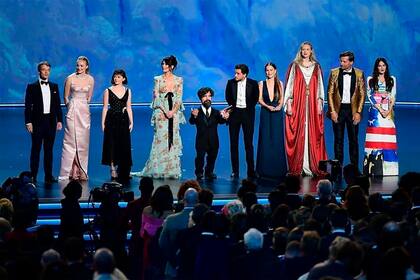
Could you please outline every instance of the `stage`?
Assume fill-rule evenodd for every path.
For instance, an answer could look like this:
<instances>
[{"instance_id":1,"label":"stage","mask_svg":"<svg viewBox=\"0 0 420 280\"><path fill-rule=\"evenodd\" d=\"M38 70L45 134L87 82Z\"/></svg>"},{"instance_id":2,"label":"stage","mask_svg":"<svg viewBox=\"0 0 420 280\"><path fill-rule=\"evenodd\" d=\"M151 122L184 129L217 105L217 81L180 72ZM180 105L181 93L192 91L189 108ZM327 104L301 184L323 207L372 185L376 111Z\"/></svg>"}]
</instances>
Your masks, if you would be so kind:
<instances>
[{"instance_id":1,"label":"stage","mask_svg":"<svg viewBox=\"0 0 420 280\"><path fill-rule=\"evenodd\" d=\"M23 106L2 106L0 110L0 125L3 129L0 145L2 151L0 155L0 178L3 182L7 177L16 176L22 171L29 169L29 161L31 141L29 133L25 130L24 121ZM416 141L420 138L420 124L416 116L420 116L420 105L398 104L395 108L395 120L397 131L399 166L400 176L409 171L419 171L418 160L420 156L420 145L416 145ZM83 191L82 200L86 201L90 195L90 190L101 185L110 179L109 167L100 164L101 160L103 135L101 128L101 117L102 107L98 105L91 105L91 124L88 181L83 183ZM218 178L213 181L202 181L201 185L212 190L216 199L229 199L235 196L241 180L234 180L230 178L231 170L229 148L229 139L228 128L224 125L219 125L220 147L215 169ZM148 157L153 136L153 128L150 124L151 109L147 106L140 104L133 106L134 122L134 128L132 134L132 148L133 164L132 171L138 171L142 169ZM182 175L181 180L154 180L155 187L166 184L170 185L175 197L182 180L194 179L195 137L195 126L187 124L181 126L181 135L183 143L183 155L181 159ZM68 181L61 181L50 186L44 185L43 180L42 155L37 185L39 198L44 202L56 202L63 197L62 190ZM371 192L380 192L384 194L389 194L397 188L398 176L381 178L371 178ZM53 171L54 176L58 176L60 164L63 135L63 130L58 132L55 141ZM257 180L258 187L257 191L260 198L265 198L270 191L281 181ZM329 157L333 158L333 136L331 120L325 119L325 139ZM360 169L363 156L363 149L367 119L367 106L366 104L362 121L359 128L360 160ZM317 179L305 177L303 181L302 193L314 194ZM246 169L243 144L241 136L239 149L241 166L240 175L241 179L246 175ZM126 191L134 191L135 195L139 195L138 186L140 178L134 177L130 185L125 188ZM257 106L256 123L254 134L254 144L255 156L258 140L259 105ZM191 104L186 106L185 114L188 119L191 109L197 105ZM339 190L343 186L337 185L335 189ZM349 156L345 153L345 164ZM222 104L216 107L222 108L226 105ZM63 106L63 114L67 111ZM347 141L344 149L347 151Z\"/></svg>"}]
</instances>

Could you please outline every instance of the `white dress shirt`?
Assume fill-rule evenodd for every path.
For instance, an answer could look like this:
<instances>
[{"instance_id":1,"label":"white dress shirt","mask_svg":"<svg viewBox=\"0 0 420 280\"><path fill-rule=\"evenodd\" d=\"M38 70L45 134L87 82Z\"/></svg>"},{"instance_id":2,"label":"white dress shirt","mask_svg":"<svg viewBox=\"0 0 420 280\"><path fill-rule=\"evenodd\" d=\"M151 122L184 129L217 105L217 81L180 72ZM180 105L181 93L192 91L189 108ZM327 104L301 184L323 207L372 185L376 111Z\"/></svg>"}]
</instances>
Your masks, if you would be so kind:
<instances>
[{"instance_id":1,"label":"white dress shirt","mask_svg":"<svg viewBox=\"0 0 420 280\"><path fill-rule=\"evenodd\" d=\"M46 82L48 82L48 80L44 81L44 80L39 79L39 81L42 93L43 105L43 112L44 114L48 114L50 113L51 101L51 94L49 84L46 85L41 83L41 81Z\"/></svg>"},{"instance_id":2,"label":"white dress shirt","mask_svg":"<svg viewBox=\"0 0 420 280\"><path fill-rule=\"evenodd\" d=\"M246 108L246 83L247 79L245 78L244 80L237 82L237 94L236 107L239 108Z\"/></svg>"},{"instance_id":3,"label":"white dress shirt","mask_svg":"<svg viewBox=\"0 0 420 280\"><path fill-rule=\"evenodd\" d=\"M206 109L202 104L201 107L204 113L205 116L206 114L206 112L207 110L210 117L211 113L211 107L210 107Z\"/></svg>"},{"instance_id":4,"label":"white dress shirt","mask_svg":"<svg viewBox=\"0 0 420 280\"><path fill-rule=\"evenodd\" d=\"M342 104L350 104L351 102L351 92L350 94L351 86L351 77L353 76L349 75L345 74L344 76L343 74L343 89ZM342 72L345 73L351 73L352 71L352 69L345 71Z\"/></svg>"}]
</instances>

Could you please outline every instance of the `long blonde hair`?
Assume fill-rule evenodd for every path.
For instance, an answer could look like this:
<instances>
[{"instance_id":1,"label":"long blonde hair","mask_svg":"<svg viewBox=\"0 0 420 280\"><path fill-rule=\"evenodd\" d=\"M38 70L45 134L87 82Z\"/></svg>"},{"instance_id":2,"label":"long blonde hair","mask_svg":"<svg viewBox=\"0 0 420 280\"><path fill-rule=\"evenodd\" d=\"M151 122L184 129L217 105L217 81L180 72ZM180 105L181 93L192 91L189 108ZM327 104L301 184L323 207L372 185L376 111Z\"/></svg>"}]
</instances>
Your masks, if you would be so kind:
<instances>
[{"instance_id":1,"label":"long blonde hair","mask_svg":"<svg viewBox=\"0 0 420 280\"><path fill-rule=\"evenodd\" d=\"M294 62L301 64L303 59L301 53L301 51L304 45L306 45L310 46L311 50L311 54L309 58L310 61L314 62L318 62L316 58L315 51L314 51L312 43L308 41L305 41L300 44L300 45L297 53L295 57Z\"/></svg>"}]
</instances>

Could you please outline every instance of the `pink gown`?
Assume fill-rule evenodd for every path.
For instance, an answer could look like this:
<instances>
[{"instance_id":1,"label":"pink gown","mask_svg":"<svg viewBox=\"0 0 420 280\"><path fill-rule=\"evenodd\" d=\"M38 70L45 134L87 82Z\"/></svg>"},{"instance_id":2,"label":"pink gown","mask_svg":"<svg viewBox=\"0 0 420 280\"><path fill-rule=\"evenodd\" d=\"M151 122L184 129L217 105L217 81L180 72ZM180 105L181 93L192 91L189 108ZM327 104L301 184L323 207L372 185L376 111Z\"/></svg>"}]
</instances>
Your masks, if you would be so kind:
<instances>
[{"instance_id":1,"label":"pink gown","mask_svg":"<svg viewBox=\"0 0 420 280\"><path fill-rule=\"evenodd\" d=\"M63 145L59 180L72 179L79 179L84 180L88 179L87 171L88 169L89 142L90 134L90 124L91 120L88 99L89 92L93 90L92 80L88 75L84 78L78 78L75 74L69 82L71 82L70 89L70 100L68 104L68 111L66 117L66 124Z\"/></svg>"}]
</instances>

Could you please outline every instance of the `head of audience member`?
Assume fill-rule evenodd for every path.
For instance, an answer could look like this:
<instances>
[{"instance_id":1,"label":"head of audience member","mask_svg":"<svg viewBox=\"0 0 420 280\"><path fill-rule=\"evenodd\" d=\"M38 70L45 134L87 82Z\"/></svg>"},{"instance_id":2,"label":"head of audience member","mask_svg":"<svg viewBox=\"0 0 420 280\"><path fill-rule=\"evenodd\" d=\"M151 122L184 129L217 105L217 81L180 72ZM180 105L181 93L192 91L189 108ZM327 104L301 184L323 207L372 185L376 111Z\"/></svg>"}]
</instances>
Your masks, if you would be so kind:
<instances>
[{"instance_id":1,"label":"head of audience member","mask_svg":"<svg viewBox=\"0 0 420 280\"><path fill-rule=\"evenodd\" d=\"M262 249L263 245L264 238L262 233L257 229L253 228L250 228L244 235L244 244L249 251L256 251Z\"/></svg>"},{"instance_id":2,"label":"head of audience member","mask_svg":"<svg viewBox=\"0 0 420 280\"><path fill-rule=\"evenodd\" d=\"M68 275L68 266L61 260L57 260L59 261L54 261L49 263L45 266L43 271L42 274L41 279L46 280L67 279ZM33 274L31 278L32 280L33 278Z\"/></svg>"},{"instance_id":3,"label":"head of audience member","mask_svg":"<svg viewBox=\"0 0 420 280\"><path fill-rule=\"evenodd\" d=\"M393 191L391 199L392 203L398 203L404 206L404 207L408 209L411 208L411 204L410 197L411 193L407 193L407 192L400 188L397 189Z\"/></svg>"},{"instance_id":4,"label":"head of audience member","mask_svg":"<svg viewBox=\"0 0 420 280\"><path fill-rule=\"evenodd\" d=\"M296 258L301 256L300 242L296 240L293 240L288 242L285 250L285 258L290 259Z\"/></svg>"},{"instance_id":5,"label":"head of audience member","mask_svg":"<svg viewBox=\"0 0 420 280\"><path fill-rule=\"evenodd\" d=\"M354 277L360 274L364 257L364 252L362 247L356 242L352 241L349 239L344 237L336 237L337 238L333 241L333 245L338 238L344 238L344 241L340 242L339 246L337 246L336 250L336 254L334 260L341 262L345 266L347 273Z\"/></svg>"},{"instance_id":6,"label":"head of audience member","mask_svg":"<svg viewBox=\"0 0 420 280\"><path fill-rule=\"evenodd\" d=\"M204 188L200 190L198 194L198 202L206 204L210 209L212 206L214 195L213 191L207 188Z\"/></svg>"},{"instance_id":7,"label":"head of audience member","mask_svg":"<svg viewBox=\"0 0 420 280\"><path fill-rule=\"evenodd\" d=\"M420 187L420 172L407 172L406 174L402 175L399 179L398 183L398 187L402 189L408 193L409 194L411 194L413 189L416 187Z\"/></svg>"},{"instance_id":8,"label":"head of audience member","mask_svg":"<svg viewBox=\"0 0 420 280\"><path fill-rule=\"evenodd\" d=\"M323 230L322 224L320 223L316 220L312 218L308 218L304 223L303 228L304 232L309 231L314 231L316 232L320 235L324 233Z\"/></svg>"},{"instance_id":9,"label":"head of audience member","mask_svg":"<svg viewBox=\"0 0 420 280\"><path fill-rule=\"evenodd\" d=\"M335 229L346 229L346 228L350 221L349 222L348 214L346 210L342 208L340 208L332 211L330 218L330 223L332 228Z\"/></svg>"},{"instance_id":10,"label":"head of audience member","mask_svg":"<svg viewBox=\"0 0 420 280\"><path fill-rule=\"evenodd\" d=\"M390 221L385 224L382 230L380 237L378 241L378 247L382 250L380 251L385 252L389 249L393 247L402 246L404 245L404 236L401 228L399 224L393 221Z\"/></svg>"},{"instance_id":11,"label":"head of audience member","mask_svg":"<svg viewBox=\"0 0 420 280\"><path fill-rule=\"evenodd\" d=\"M288 228L286 227L278 227L273 231L272 244L272 248L275 254L278 255L284 255L286 248L287 244L287 240L289 232Z\"/></svg>"},{"instance_id":12,"label":"head of audience member","mask_svg":"<svg viewBox=\"0 0 420 280\"><path fill-rule=\"evenodd\" d=\"M356 181L357 177L360 176L360 173L356 165L352 164L347 164L349 165L344 166L343 171L343 177L347 186L352 186L357 184Z\"/></svg>"},{"instance_id":13,"label":"head of audience member","mask_svg":"<svg viewBox=\"0 0 420 280\"><path fill-rule=\"evenodd\" d=\"M54 247L56 241L54 235L54 230L53 226L49 225L42 225L37 228L36 233L37 240L38 246L40 249L44 251Z\"/></svg>"},{"instance_id":14,"label":"head of audience member","mask_svg":"<svg viewBox=\"0 0 420 280\"><path fill-rule=\"evenodd\" d=\"M192 188L199 192L201 189L199 182L195 180L187 180L183 182L182 182L179 188L177 195L178 202L181 202L184 198L185 192L188 190L186 189Z\"/></svg>"},{"instance_id":15,"label":"head of audience member","mask_svg":"<svg viewBox=\"0 0 420 280\"><path fill-rule=\"evenodd\" d=\"M382 195L378 192L370 195L369 194L368 200L368 204L371 211L371 212L376 213L383 213L385 210L385 201Z\"/></svg>"},{"instance_id":16,"label":"head of audience member","mask_svg":"<svg viewBox=\"0 0 420 280\"><path fill-rule=\"evenodd\" d=\"M82 187L79 181L73 180L71 180L63 190L63 193L65 197L65 199L73 201L77 201L81 197L82 193Z\"/></svg>"},{"instance_id":17,"label":"head of audience member","mask_svg":"<svg viewBox=\"0 0 420 280\"><path fill-rule=\"evenodd\" d=\"M314 196L310 194L307 193L303 195L302 202L302 206L306 207L312 210L315 206L316 204L316 200Z\"/></svg>"},{"instance_id":18,"label":"head of audience member","mask_svg":"<svg viewBox=\"0 0 420 280\"><path fill-rule=\"evenodd\" d=\"M258 199L256 193L252 192L248 192L244 194L242 201L244 206L247 213L249 213L251 206L258 203Z\"/></svg>"},{"instance_id":19,"label":"head of audience member","mask_svg":"<svg viewBox=\"0 0 420 280\"><path fill-rule=\"evenodd\" d=\"M248 224L247 215L244 213L238 213L234 215L233 215L231 219L230 228L230 234L232 239L237 242L241 240L243 240L244 233L248 230Z\"/></svg>"},{"instance_id":20,"label":"head of audience member","mask_svg":"<svg viewBox=\"0 0 420 280\"><path fill-rule=\"evenodd\" d=\"M420 206L420 185L419 187L415 187L412 191L411 196L411 202L413 207L418 206Z\"/></svg>"},{"instance_id":21,"label":"head of audience member","mask_svg":"<svg viewBox=\"0 0 420 280\"><path fill-rule=\"evenodd\" d=\"M292 221L294 225L292 226L303 226L306 220L308 220L311 216L311 211L309 208L305 207L300 207L300 208L292 212L292 218L291 223Z\"/></svg>"},{"instance_id":22,"label":"head of audience member","mask_svg":"<svg viewBox=\"0 0 420 280\"><path fill-rule=\"evenodd\" d=\"M255 228L259 230L261 232L267 232L268 230L268 222L267 220L264 206L260 204L255 204L251 206L250 211L248 211L248 227L251 228Z\"/></svg>"},{"instance_id":23,"label":"head of audience member","mask_svg":"<svg viewBox=\"0 0 420 280\"><path fill-rule=\"evenodd\" d=\"M162 72L165 73L169 72L173 72L177 66L178 63L176 57L172 55L163 58L161 62Z\"/></svg>"},{"instance_id":24,"label":"head of audience member","mask_svg":"<svg viewBox=\"0 0 420 280\"><path fill-rule=\"evenodd\" d=\"M247 78L247 77L249 73L249 69L247 65L243 64L238 64L236 65L235 66L235 80L238 81L242 81Z\"/></svg>"},{"instance_id":25,"label":"head of audience member","mask_svg":"<svg viewBox=\"0 0 420 280\"><path fill-rule=\"evenodd\" d=\"M380 261L379 268L379 279L389 280L402 279L411 279L407 277L407 270L411 268L411 259L410 255L406 249L401 246L397 246L399 247L394 247L387 250L384 255Z\"/></svg>"},{"instance_id":26,"label":"head of audience member","mask_svg":"<svg viewBox=\"0 0 420 280\"><path fill-rule=\"evenodd\" d=\"M56 250L52 249L48 249L42 253L40 262L41 262L42 267L44 268L48 265L54 262L60 261L61 260L61 256L60 255Z\"/></svg>"},{"instance_id":27,"label":"head of audience member","mask_svg":"<svg viewBox=\"0 0 420 280\"><path fill-rule=\"evenodd\" d=\"M300 242L301 239L303 235L303 232L302 227L294 227L293 229L289 231L288 238L288 243L292 241L296 241Z\"/></svg>"},{"instance_id":28,"label":"head of audience member","mask_svg":"<svg viewBox=\"0 0 420 280\"><path fill-rule=\"evenodd\" d=\"M184 196L183 200L185 208L186 207L193 207L197 204L198 200L198 193L196 189L192 188L188 188L185 193Z\"/></svg>"},{"instance_id":29,"label":"head of audience member","mask_svg":"<svg viewBox=\"0 0 420 280\"><path fill-rule=\"evenodd\" d=\"M331 209L325 205L318 205L314 207L312 211L311 218L317 221L321 224L325 225L325 224L328 220L331 214L332 210L333 209Z\"/></svg>"},{"instance_id":30,"label":"head of audience member","mask_svg":"<svg viewBox=\"0 0 420 280\"><path fill-rule=\"evenodd\" d=\"M142 198L150 198L152 195L154 189L154 185L153 180L151 177L142 177L139 184L139 189Z\"/></svg>"},{"instance_id":31,"label":"head of audience member","mask_svg":"<svg viewBox=\"0 0 420 280\"><path fill-rule=\"evenodd\" d=\"M274 211L271 217L271 224L272 228L283 227L288 227L288 223L289 209L288 205L284 204L280 204Z\"/></svg>"},{"instance_id":32,"label":"head of audience member","mask_svg":"<svg viewBox=\"0 0 420 280\"><path fill-rule=\"evenodd\" d=\"M216 237L221 238L225 238L229 231L229 220L223 215L212 210L208 210L204 215L202 221L202 228L203 232L208 232L213 233Z\"/></svg>"},{"instance_id":33,"label":"head of audience member","mask_svg":"<svg viewBox=\"0 0 420 280\"><path fill-rule=\"evenodd\" d=\"M237 192L237 196L239 200L243 201L243 198L246 193L251 192L256 193L257 187L257 185L252 181L247 179L243 179L241 182L241 186L239 188Z\"/></svg>"},{"instance_id":34,"label":"head of audience member","mask_svg":"<svg viewBox=\"0 0 420 280\"><path fill-rule=\"evenodd\" d=\"M285 203L286 193L281 191L277 189L272 191L269 194L268 199L271 211L273 213L280 204Z\"/></svg>"},{"instance_id":35,"label":"head of audience member","mask_svg":"<svg viewBox=\"0 0 420 280\"><path fill-rule=\"evenodd\" d=\"M9 221L6 219L2 217L0 217L0 241L4 241L4 238L5 234L12 231L12 227Z\"/></svg>"},{"instance_id":36,"label":"head of audience member","mask_svg":"<svg viewBox=\"0 0 420 280\"><path fill-rule=\"evenodd\" d=\"M370 188L370 180L368 176L364 175L361 175L356 178L356 184L361 187L364 192L366 196L369 196Z\"/></svg>"},{"instance_id":37,"label":"head of audience member","mask_svg":"<svg viewBox=\"0 0 420 280\"><path fill-rule=\"evenodd\" d=\"M291 193L295 194L299 192L301 187L301 180L300 176L291 175L287 175L284 182L285 184L285 186L287 193Z\"/></svg>"},{"instance_id":38,"label":"head of audience member","mask_svg":"<svg viewBox=\"0 0 420 280\"><path fill-rule=\"evenodd\" d=\"M317 184L317 191L319 199L319 203L321 204L325 204L330 203L334 195L333 194L333 189L332 184L329 180L325 179L321 179Z\"/></svg>"},{"instance_id":39,"label":"head of audience member","mask_svg":"<svg viewBox=\"0 0 420 280\"><path fill-rule=\"evenodd\" d=\"M112 251L107 248L99 248L95 253L93 259L93 267L96 273L100 274L98 275L105 274L112 274L115 268L115 260Z\"/></svg>"},{"instance_id":40,"label":"head of audience member","mask_svg":"<svg viewBox=\"0 0 420 280\"><path fill-rule=\"evenodd\" d=\"M201 225L203 218L204 214L211 209L205 204L203 203L199 203L195 205L193 209L190 213L189 222L188 226L191 227L195 226L196 225Z\"/></svg>"},{"instance_id":41,"label":"head of audience member","mask_svg":"<svg viewBox=\"0 0 420 280\"><path fill-rule=\"evenodd\" d=\"M161 217L163 215L165 211L168 211L173 209L173 195L169 185L165 185L158 187L151 197L151 206L152 210L158 214L158 217Z\"/></svg>"},{"instance_id":42,"label":"head of audience member","mask_svg":"<svg viewBox=\"0 0 420 280\"><path fill-rule=\"evenodd\" d=\"M85 255L84 247L84 243L82 239L75 237L71 237L67 239L66 240L64 246L64 257L67 262L71 263L78 262L82 262Z\"/></svg>"},{"instance_id":43,"label":"head of audience member","mask_svg":"<svg viewBox=\"0 0 420 280\"><path fill-rule=\"evenodd\" d=\"M352 186L347 190L344 203L344 206L347 210L350 218L354 221L360 220L361 219L365 217L369 214L369 209L367 201L367 199L363 190L358 186Z\"/></svg>"},{"instance_id":44,"label":"head of audience member","mask_svg":"<svg viewBox=\"0 0 420 280\"><path fill-rule=\"evenodd\" d=\"M317 231L312 231L308 230L310 231L304 231L304 233L301 239L300 244L301 251L303 255L308 256L315 256L317 255L319 251L320 236Z\"/></svg>"},{"instance_id":45,"label":"head of audience member","mask_svg":"<svg viewBox=\"0 0 420 280\"><path fill-rule=\"evenodd\" d=\"M241 201L239 200L234 200L227 203L222 207L221 211L227 218L231 219L235 214L239 213L243 213L245 212L244 207Z\"/></svg>"},{"instance_id":46,"label":"head of audience member","mask_svg":"<svg viewBox=\"0 0 420 280\"><path fill-rule=\"evenodd\" d=\"M5 198L1 198L0 201L0 217L4 218L10 222L12 222L13 214L14 216L14 208L12 203L9 199Z\"/></svg>"}]
</instances>

